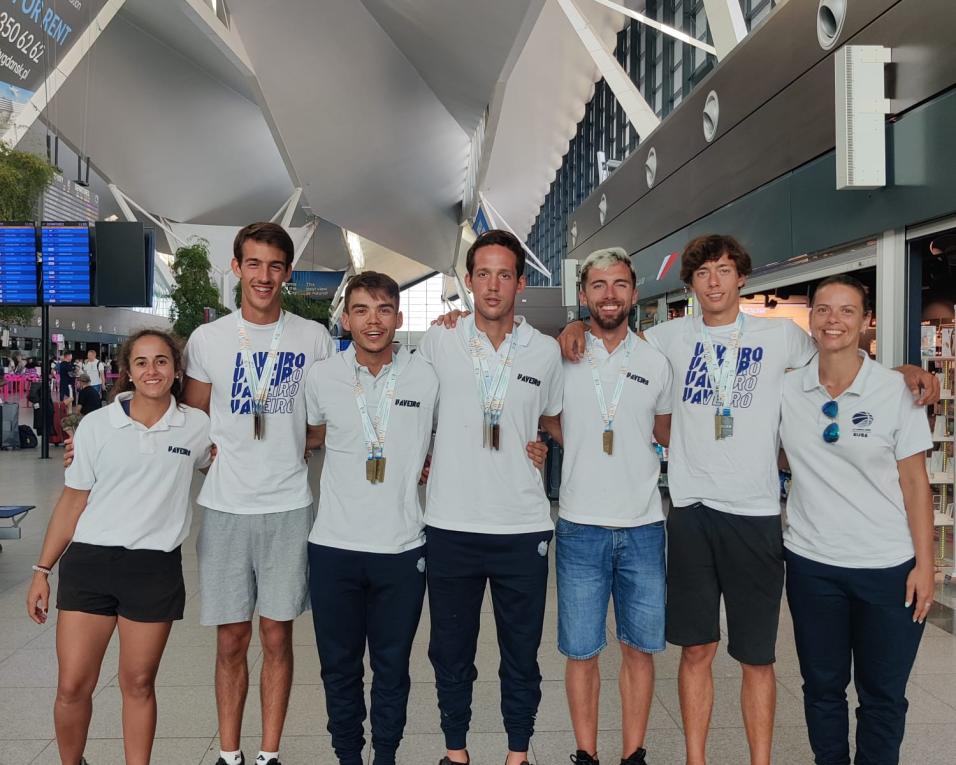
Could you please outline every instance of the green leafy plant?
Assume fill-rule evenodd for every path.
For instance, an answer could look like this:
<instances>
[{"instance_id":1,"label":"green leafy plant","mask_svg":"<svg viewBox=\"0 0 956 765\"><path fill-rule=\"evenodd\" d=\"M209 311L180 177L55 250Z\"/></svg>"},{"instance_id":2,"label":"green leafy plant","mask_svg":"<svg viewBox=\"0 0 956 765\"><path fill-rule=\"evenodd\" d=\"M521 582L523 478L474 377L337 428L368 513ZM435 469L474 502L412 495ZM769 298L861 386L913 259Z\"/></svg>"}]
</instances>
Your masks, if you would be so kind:
<instances>
[{"instance_id":1,"label":"green leafy plant","mask_svg":"<svg viewBox=\"0 0 956 765\"><path fill-rule=\"evenodd\" d=\"M282 291L282 308L286 311L307 319L319 322L328 327L331 307L331 300L319 300L295 293L288 285L284 285ZM236 284L234 292L234 298L237 308L241 306L241 284Z\"/></svg>"},{"instance_id":2,"label":"green leafy plant","mask_svg":"<svg viewBox=\"0 0 956 765\"><path fill-rule=\"evenodd\" d=\"M7 307L5 308L0 308L0 324L26 326L32 322L35 308L29 307Z\"/></svg>"},{"instance_id":3,"label":"green leafy plant","mask_svg":"<svg viewBox=\"0 0 956 765\"><path fill-rule=\"evenodd\" d=\"M32 220L41 194L54 178L57 170L41 157L13 149L0 142L0 220L9 221Z\"/></svg>"},{"instance_id":4,"label":"green leafy plant","mask_svg":"<svg viewBox=\"0 0 956 765\"><path fill-rule=\"evenodd\" d=\"M34 219L38 201L42 193L53 179L57 170L41 157L13 149L0 142L0 221L28 221ZM33 315L33 308L0 308L0 323L23 325L29 324Z\"/></svg>"},{"instance_id":5,"label":"green leafy plant","mask_svg":"<svg viewBox=\"0 0 956 765\"><path fill-rule=\"evenodd\" d=\"M222 304L219 291L210 278L209 244L207 240L197 238L188 245L176 250L172 267L172 271L177 285L170 293L173 308L174 332L183 338L188 338L194 330L204 322L204 309L213 308L221 315L229 312Z\"/></svg>"}]
</instances>

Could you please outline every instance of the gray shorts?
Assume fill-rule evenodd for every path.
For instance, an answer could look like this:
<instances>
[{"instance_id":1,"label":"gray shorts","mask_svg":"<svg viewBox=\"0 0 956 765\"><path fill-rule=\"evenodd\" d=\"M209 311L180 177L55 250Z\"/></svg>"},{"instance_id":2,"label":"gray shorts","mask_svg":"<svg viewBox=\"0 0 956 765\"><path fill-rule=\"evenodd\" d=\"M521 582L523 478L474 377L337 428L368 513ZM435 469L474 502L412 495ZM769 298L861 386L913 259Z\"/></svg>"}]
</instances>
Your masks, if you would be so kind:
<instances>
[{"instance_id":1,"label":"gray shorts","mask_svg":"<svg viewBox=\"0 0 956 765\"><path fill-rule=\"evenodd\" d=\"M277 621L291 621L308 609L308 538L315 518L312 505L290 511L251 515L230 513L204 508L202 524L197 543L200 586L200 621L202 625L211 626L250 621L257 606L261 616Z\"/></svg>"}]
</instances>

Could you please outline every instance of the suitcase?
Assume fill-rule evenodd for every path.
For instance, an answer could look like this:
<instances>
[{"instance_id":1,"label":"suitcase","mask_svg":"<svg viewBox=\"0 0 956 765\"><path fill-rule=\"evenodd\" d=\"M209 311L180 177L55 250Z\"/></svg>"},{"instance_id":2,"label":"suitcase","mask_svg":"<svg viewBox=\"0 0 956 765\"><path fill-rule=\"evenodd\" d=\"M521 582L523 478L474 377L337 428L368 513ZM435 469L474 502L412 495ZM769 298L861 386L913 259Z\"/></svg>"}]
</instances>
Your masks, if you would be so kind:
<instances>
[{"instance_id":1,"label":"suitcase","mask_svg":"<svg viewBox=\"0 0 956 765\"><path fill-rule=\"evenodd\" d=\"M19 430L19 402L0 404L0 449L20 449Z\"/></svg>"},{"instance_id":2,"label":"suitcase","mask_svg":"<svg viewBox=\"0 0 956 765\"><path fill-rule=\"evenodd\" d=\"M53 405L53 420L51 430L50 444L55 445L61 445L65 442L66 435L62 429L61 420L69 414L66 402L55 402Z\"/></svg>"}]
</instances>

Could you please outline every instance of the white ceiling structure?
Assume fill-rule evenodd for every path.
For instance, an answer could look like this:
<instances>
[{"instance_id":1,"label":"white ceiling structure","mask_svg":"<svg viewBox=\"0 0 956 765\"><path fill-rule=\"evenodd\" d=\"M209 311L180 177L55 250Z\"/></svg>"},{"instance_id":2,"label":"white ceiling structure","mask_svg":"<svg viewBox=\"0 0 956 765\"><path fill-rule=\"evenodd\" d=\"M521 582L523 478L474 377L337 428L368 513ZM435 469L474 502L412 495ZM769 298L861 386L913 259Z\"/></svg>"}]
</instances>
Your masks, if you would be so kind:
<instances>
[{"instance_id":1,"label":"white ceiling structure","mask_svg":"<svg viewBox=\"0 0 956 765\"><path fill-rule=\"evenodd\" d=\"M556 2L549 0L545 5L508 81L487 173L481 190L521 238L525 238L531 227L573 137L599 77L596 66L576 36ZM608 49L613 50L617 32L623 27L624 17L588 0L578 0L578 6L586 15ZM642 0L632 6L644 8Z\"/></svg>"},{"instance_id":2,"label":"white ceiling structure","mask_svg":"<svg viewBox=\"0 0 956 765\"><path fill-rule=\"evenodd\" d=\"M44 118L64 139L88 156L101 174L152 213L180 223L233 226L271 218L296 187L302 187L302 208L292 223L300 226L310 214L325 220L299 262L302 268L344 268L349 260L340 229L355 231L362 239L368 265L395 271L406 284L434 270L449 272L455 257L472 134L489 107L481 190L521 238L527 234L600 73L553 0L229 0L230 26L223 26L202 0L128 0L48 106ZM609 49L626 18L590 0L576 1Z\"/></svg>"}]
</instances>

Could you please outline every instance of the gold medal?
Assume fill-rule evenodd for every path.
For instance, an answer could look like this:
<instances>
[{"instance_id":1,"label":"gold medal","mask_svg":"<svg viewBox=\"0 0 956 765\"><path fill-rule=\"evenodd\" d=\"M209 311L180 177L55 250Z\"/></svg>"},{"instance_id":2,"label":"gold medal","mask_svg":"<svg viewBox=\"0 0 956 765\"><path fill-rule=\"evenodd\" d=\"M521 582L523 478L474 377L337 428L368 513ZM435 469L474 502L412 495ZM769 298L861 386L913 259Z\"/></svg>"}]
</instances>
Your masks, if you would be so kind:
<instances>
[{"instance_id":1,"label":"gold medal","mask_svg":"<svg viewBox=\"0 0 956 765\"><path fill-rule=\"evenodd\" d=\"M733 417L729 414L717 414L715 417L715 439L722 440L733 437Z\"/></svg>"},{"instance_id":2,"label":"gold medal","mask_svg":"<svg viewBox=\"0 0 956 765\"><path fill-rule=\"evenodd\" d=\"M366 479L370 482L374 483L376 476L376 469L375 460L372 458L367 458L365 465Z\"/></svg>"},{"instance_id":3,"label":"gold medal","mask_svg":"<svg viewBox=\"0 0 956 765\"><path fill-rule=\"evenodd\" d=\"M603 452L608 455L611 455L613 451L613 430L608 429L603 431L602 438L602 444Z\"/></svg>"},{"instance_id":4,"label":"gold medal","mask_svg":"<svg viewBox=\"0 0 956 765\"><path fill-rule=\"evenodd\" d=\"M386 460L384 456L375 459L375 483L383 483L385 479L385 472Z\"/></svg>"}]
</instances>

